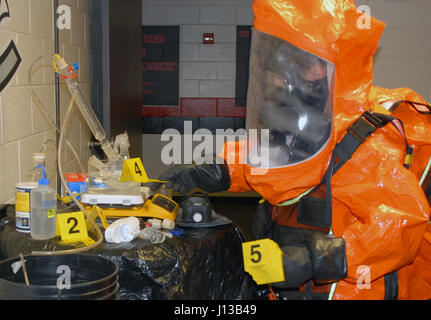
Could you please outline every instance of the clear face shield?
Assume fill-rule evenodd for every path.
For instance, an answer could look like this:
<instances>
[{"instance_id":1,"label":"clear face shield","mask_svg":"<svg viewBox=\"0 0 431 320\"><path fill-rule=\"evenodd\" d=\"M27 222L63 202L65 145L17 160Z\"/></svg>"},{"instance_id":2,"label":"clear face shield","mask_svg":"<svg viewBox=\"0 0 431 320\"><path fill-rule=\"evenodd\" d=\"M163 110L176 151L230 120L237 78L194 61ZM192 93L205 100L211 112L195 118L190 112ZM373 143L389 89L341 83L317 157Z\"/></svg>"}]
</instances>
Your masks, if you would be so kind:
<instances>
[{"instance_id":1,"label":"clear face shield","mask_svg":"<svg viewBox=\"0 0 431 320\"><path fill-rule=\"evenodd\" d=\"M250 63L250 76L247 105L247 131L258 129L256 134L249 134L247 163L252 166L270 168L284 167L310 159L321 151L329 141L332 125L332 103L331 94L333 74L335 70L334 65L279 38L254 30L253 35Z\"/></svg>"}]
</instances>

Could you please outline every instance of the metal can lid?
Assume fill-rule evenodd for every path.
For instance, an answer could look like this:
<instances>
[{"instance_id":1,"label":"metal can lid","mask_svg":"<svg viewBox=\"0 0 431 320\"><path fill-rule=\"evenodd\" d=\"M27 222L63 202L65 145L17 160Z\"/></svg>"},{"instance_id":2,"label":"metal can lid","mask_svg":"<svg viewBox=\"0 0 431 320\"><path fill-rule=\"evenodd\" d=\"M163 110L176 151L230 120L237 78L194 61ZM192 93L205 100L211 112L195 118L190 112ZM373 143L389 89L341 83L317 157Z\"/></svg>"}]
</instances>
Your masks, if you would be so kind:
<instances>
[{"instance_id":1,"label":"metal can lid","mask_svg":"<svg viewBox=\"0 0 431 320\"><path fill-rule=\"evenodd\" d=\"M23 183L18 183L16 186L17 189L33 189L37 187L38 187L38 183L36 182L25 182Z\"/></svg>"}]
</instances>

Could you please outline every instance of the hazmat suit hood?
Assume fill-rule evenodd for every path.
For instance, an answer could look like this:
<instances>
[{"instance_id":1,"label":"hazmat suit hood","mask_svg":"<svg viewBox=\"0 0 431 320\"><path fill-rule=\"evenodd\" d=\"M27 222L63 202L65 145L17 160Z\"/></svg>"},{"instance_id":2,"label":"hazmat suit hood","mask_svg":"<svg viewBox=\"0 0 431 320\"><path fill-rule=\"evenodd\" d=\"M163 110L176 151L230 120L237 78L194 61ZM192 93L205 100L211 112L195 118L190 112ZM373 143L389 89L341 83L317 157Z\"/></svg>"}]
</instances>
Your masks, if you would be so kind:
<instances>
[{"instance_id":1,"label":"hazmat suit hood","mask_svg":"<svg viewBox=\"0 0 431 320\"><path fill-rule=\"evenodd\" d=\"M270 142L267 150L259 149L263 157L265 152L269 159L264 166L254 160L252 153L261 140L240 144L234 152L245 155L243 170L245 179L242 183L248 184L272 204L277 204L305 193L320 183L327 169L335 144L340 141L349 126L364 112L369 109L368 97L372 87L373 69L373 56L384 28L383 23L359 11L352 0L255 0L253 4L254 16L247 109L247 129L269 129ZM258 92L265 73L262 68L278 73L284 82L285 91ZM303 66L312 64L321 66L319 81L313 78L304 79L307 70ZM273 109L274 101L284 101L288 95L294 100L293 107L278 104L279 109ZM262 58L264 49L269 47L268 42L272 45L270 52L272 58ZM231 185L231 191L241 191L241 186ZM299 146L292 147L292 141L300 140ZM231 165L231 174L235 174L235 167ZM280 48L288 52L280 55ZM288 64L294 60L297 64ZM317 111L315 106L321 104Z\"/></svg>"}]
</instances>

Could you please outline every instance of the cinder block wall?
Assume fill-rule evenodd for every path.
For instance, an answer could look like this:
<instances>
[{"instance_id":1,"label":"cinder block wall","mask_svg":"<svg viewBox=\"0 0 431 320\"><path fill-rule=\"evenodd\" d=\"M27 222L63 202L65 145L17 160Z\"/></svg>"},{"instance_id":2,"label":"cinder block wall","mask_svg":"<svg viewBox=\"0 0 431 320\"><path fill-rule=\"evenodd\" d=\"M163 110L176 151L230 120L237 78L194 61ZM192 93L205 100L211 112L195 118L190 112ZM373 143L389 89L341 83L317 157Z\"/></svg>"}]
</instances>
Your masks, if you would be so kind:
<instances>
[{"instance_id":1,"label":"cinder block wall","mask_svg":"<svg viewBox=\"0 0 431 320\"><path fill-rule=\"evenodd\" d=\"M252 25L253 21L252 0L143 0L142 25L180 25L180 83L181 113L183 117L201 117L198 123L193 123L194 131L199 127L208 127L208 120L212 127L217 126L217 120L223 121L220 125L235 129L243 126L243 120L244 108L235 107L236 51L237 25ZM168 167L161 162L161 151L166 143L162 142L160 134L143 134L143 146L144 152L142 160L147 170L152 177L156 177ZM214 45L203 44L203 33L214 33ZM222 114L233 119L218 118ZM164 123L169 122L166 117ZM213 150L217 153L222 150Z\"/></svg>"},{"instance_id":2,"label":"cinder block wall","mask_svg":"<svg viewBox=\"0 0 431 320\"><path fill-rule=\"evenodd\" d=\"M253 20L252 0L143 0L143 25L181 25L180 68L180 97L221 97L230 98L235 96L235 61L236 25L251 25ZM356 6L365 5L370 7L372 16L384 21L387 25L375 58L375 85L391 88L402 87L411 87L427 99L431 99L431 23L430 15L431 9L431 0L355 0ZM202 45L202 32L215 33L215 46Z\"/></svg>"},{"instance_id":3,"label":"cinder block wall","mask_svg":"<svg viewBox=\"0 0 431 320\"><path fill-rule=\"evenodd\" d=\"M253 20L252 0L143 0L143 25L180 25L180 96L198 98L235 98L236 25L251 25ZM206 45L202 44L202 33L215 33L215 45Z\"/></svg>"},{"instance_id":4,"label":"cinder block wall","mask_svg":"<svg viewBox=\"0 0 431 320\"><path fill-rule=\"evenodd\" d=\"M253 21L252 0L202 0L143 0L143 6L142 21L144 25L180 25L180 97L207 98L235 98L235 63L236 41L236 25L251 25ZM202 36L204 32L215 34L215 45L202 45Z\"/></svg>"},{"instance_id":5,"label":"cinder block wall","mask_svg":"<svg viewBox=\"0 0 431 320\"><path fill-rule=\"evenodd\" d=\"M375 56L374 85L389 88L407 87L413 89L429 101L431 100L431 21L430 17L431 7L431 1L427 0L355 0L356 5L368 5L371 11L371 15L386 23L386 28L384 32L377 52Z\"/></svg>"},{"instance_id":6,"label":"cinder block wall","mask_svg":"<svg viewBox=\"0 0 431 320\"><path fill-rule=\"evenodd\" d=\"M0 23L0 55L13 39L21 57L22 61L16 73L8 85L0 94L0 204L14 202L16 183L28 181L31 167L33 153L40 151L45 143L47 143L48 168L54 168L56 157L56 149L55 145L56 131L42 115L35 102L31 99L28 76L30 67L38 57L48 55L45 59L37 61L31 79L32 87L49 112L51 118L55 120L55 77L52 68L43 67L43 65L52 65L52 57L54 53L54 9L52 0L9 0L10 17L4 18ZM65 56L69 63L78 62L80 66L79 77L84 92L89 98L90 90L89 52L90 45L89 32L89 0L63 0L59 3L70 6L72 15L72 29L60 31L60 53ZM88 143L90 139L90 134L79 112L75 110L67 126L67 136L78 152L85 168L89 156ZM60 101L61 119L63 119L71 97L66 88L62 83L60 93ZM78 168L77 163L69 152L65 152L63 163L64 171L74 171ZM56 187L55 171L51 170L52 186Z\"/></svg>"}]
</instances>

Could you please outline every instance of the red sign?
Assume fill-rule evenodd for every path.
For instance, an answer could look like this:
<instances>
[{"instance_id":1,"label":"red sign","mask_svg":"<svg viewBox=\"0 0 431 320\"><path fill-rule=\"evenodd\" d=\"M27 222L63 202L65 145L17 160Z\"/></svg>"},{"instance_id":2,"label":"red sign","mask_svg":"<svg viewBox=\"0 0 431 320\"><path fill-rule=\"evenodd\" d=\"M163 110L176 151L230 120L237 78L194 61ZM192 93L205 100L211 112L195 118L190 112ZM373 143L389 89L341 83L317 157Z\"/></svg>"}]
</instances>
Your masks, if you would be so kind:
<instances>
[{"instance_id":1,"label":"red sign","mask_svg":"<svg viewBox=\"0 0 431 320\"><path fill-rule=\"evenodd\" d=\"M144 37L144 43L154 43L161 44L165 43L165 36L162 34L145 34Z\"/></svg>"},{"instance_id":2,"label":"red sign","mask_svg":"<svg viewBox=\"0 0 431 320\"><path fill-rule=\"evenodd\" d=\"M203 44L214 44L214 33L204 33L203 36Z\"/></svg>"}]
</instances>

